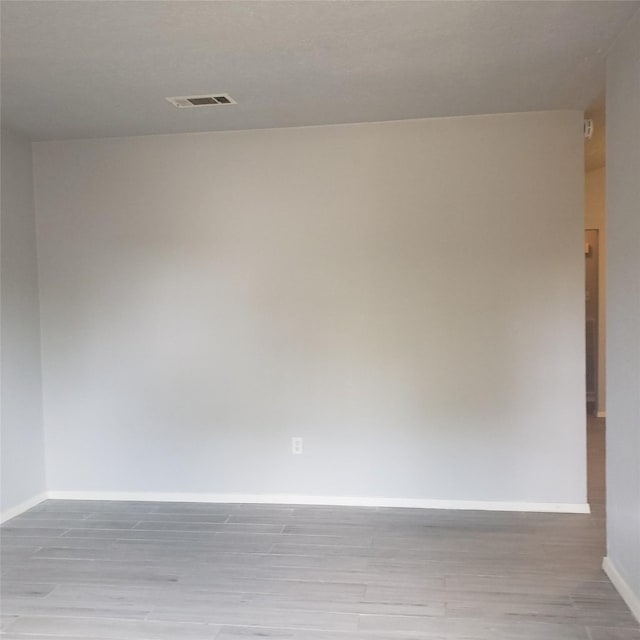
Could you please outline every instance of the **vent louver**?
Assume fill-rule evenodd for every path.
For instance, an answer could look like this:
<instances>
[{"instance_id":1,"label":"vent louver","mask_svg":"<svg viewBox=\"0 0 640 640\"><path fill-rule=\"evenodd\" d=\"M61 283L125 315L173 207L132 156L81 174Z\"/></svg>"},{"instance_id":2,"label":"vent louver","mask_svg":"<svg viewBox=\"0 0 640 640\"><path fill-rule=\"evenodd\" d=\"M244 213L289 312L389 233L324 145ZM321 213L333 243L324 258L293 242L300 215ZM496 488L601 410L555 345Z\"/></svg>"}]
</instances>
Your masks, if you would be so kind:
<instances>
[{"instance_id":1,"label":"vent louver","mask_svg":"<svg viewBox=\"0 0 640 640\"><path fill-rule=\"evenodd\" d=\"M170 103L177 107L182 108L201 107L210 106L229 105L238 104L231 97L229 94L211 94L207 95L192 96L178 97L170 97L166 98Z\"/></svg>"}]
</instances>

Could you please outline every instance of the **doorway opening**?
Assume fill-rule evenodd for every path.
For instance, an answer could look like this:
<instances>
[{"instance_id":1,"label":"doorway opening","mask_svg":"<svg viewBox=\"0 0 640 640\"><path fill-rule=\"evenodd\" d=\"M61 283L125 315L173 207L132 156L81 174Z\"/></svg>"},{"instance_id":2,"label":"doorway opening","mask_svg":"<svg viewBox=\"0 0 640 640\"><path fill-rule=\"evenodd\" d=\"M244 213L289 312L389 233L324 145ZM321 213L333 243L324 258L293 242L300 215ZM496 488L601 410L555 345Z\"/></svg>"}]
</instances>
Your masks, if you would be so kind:
<instances>
[{"instance_id":1,"label":"doorway opening","mask_svg":"<svg viewBox=\"0 0 640 640\"><path fill-rule=\"evenodd\" d=\"M585 273L585 326L587 435L588 451L588 500L593 514L604 521L606 488L605 483L606 427L605 421L606 409L605 333L606 329L605 301L606 295L606 248L605 153L606 149L605 114L604 92L586 111L585 118L592 122L591 135L585 138L585 217L584 221Z\"/></svg>"},{"instance_id":2,"label":"doorway opening","mask_svg":"<svg viewBox=\"0 0 640 640\"><path fill-rule=\"evenodd\" d=\"M595 229L586 229L585 234L585 329L586 375L586 392L587 414L597 416L599 378L598 373L599 351L599 264L600 259L599 242L599 231Z\"/></svg>"}]
</instances>

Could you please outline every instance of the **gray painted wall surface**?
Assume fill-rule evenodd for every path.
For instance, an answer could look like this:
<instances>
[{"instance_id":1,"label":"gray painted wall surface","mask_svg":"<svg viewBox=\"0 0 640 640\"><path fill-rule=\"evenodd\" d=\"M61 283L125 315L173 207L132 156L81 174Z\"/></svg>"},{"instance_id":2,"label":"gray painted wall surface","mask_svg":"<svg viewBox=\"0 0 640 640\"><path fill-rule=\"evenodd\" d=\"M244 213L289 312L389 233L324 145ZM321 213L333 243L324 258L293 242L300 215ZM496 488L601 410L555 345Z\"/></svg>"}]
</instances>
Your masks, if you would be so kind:
<instances>
[{"instance_id":1,"label":"gray painted wall surface","mask_svg":"<svg viewBox=\"0 0 640 640\"><path fill-rule=\"evenodd\" d=\"M609 558L640 601L640 12L623 33L610 53L607 62L607 219L608 239L607 360L607 533Z\"/></svg>"},{"instance_id":2,"label":"gray painted wall surface","mask_svg":"<svg viewBox=\"0 0 640 640\"><path fill-rule=\"evenodd\" d=\"M583 172L582 113L546 112L325 127L41 143L34 144L44 350L44 378L49 484L51 490L250 493L566 503L585 503ZM304 455L291 456L290 437L304 437Z\"/></svg>"},{"instance_id":3,"label":"gray painted wall surface","mask_svg":"<svg viewBox=\"0 0 640 640\"><path fill-rule=\"evenodd\" d=\"M2 234L1 257L1 312L2 402L1 409L2 479L1 502L3 512L45 490L44 438L42 414L40 335L35 220L34 212L31 143L15 133L2 129L1 212Z\"/></svg>"}]
</instances>

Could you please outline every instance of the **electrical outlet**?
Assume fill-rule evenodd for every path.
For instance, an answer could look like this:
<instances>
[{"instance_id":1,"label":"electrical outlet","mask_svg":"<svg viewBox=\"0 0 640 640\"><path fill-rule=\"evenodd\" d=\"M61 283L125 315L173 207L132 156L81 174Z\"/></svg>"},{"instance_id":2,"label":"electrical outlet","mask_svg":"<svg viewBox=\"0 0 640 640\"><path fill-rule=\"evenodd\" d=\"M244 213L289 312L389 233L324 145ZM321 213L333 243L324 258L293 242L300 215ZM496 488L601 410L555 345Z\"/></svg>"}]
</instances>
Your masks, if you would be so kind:
<instances>
[{"instance_id":1,"label":"electrical outlet","mask_svg":"<svg viewBox=\"0 0 640 640\"><path fill-rule=\"evenodd\" d=\"M292 454L299 455L303 453L303 438L299 437L293 437L291 440Z\"/></svg>"}]
</instances>

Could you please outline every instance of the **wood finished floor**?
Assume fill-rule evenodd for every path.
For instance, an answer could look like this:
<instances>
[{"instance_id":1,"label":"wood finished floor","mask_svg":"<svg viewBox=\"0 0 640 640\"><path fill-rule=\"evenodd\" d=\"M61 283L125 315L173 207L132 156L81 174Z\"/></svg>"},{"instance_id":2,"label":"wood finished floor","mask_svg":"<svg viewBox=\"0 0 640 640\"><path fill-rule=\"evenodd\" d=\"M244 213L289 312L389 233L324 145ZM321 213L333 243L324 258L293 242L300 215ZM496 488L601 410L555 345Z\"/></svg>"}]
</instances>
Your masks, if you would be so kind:
<instances>
[{"instance_id":1,"label":"wood finished floor","mask_svg":"<svg viewBox=\"0 0 640 640\"><path fill-rule=\"evenodd\" d=\"M603 424L593 419L589 429L590 492L594 512L592 516L355 508L109 502L46 501L2 527L2 640L84 639L155 640L238 640L256 638L299 640L413 639L510 640L640 640L638 625L600 568L604 550Z\"/></svg>"}]
</instances>

